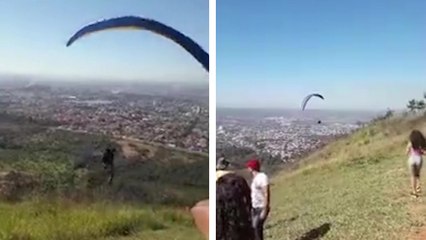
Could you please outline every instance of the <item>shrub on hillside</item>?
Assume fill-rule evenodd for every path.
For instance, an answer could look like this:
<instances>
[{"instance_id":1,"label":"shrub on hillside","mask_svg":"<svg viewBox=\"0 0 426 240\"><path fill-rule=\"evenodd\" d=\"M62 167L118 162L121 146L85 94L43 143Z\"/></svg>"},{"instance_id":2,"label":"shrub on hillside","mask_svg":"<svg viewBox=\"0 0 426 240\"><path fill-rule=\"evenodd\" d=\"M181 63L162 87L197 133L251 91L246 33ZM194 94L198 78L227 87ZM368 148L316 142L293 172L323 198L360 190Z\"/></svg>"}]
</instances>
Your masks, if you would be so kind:
<instances>
[{"instance_id":1,"label":"shrub on hillside","mask_svg":"<svg viewBox=\"0 0 426 240\"><path fill-rule=\"evenodd\" d=\"M384 115L380 115L373 119L372 122L373 123L379 122L385 120L392 118L394 115L394 111L390 109L388 109Z\"/></svg>"}]
</instances>

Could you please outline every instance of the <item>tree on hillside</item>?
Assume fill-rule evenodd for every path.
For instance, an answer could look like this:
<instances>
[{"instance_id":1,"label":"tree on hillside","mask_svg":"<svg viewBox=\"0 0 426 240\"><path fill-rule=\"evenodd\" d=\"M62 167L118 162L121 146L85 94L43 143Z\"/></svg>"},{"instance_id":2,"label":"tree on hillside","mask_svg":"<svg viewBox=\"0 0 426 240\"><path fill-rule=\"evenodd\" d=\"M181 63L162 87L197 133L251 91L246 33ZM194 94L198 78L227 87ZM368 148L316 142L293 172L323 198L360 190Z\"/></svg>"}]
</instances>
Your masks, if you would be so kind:
<instances>
[{"instance_id":1,"label":"tree on hillside","mask_svg":"<svg viewBox=\"0 0 426 240\"><path fill-rule=\"evenodd\" d=\"M426 106L425 105L425 101L423 100L419 100L421 101L417 101L416 104L416 109L420 111L424 110Z\"/></svg>"},{"instance_id":2,"label":"tree on hillside","mask_svg":"<svg viewBox=\"0 0 426 240\"><path fill-rule=\"evenodd\" d=\"M384 119L388 119L392 117L393 117L394 113L394 111L388 108L385 114Z\"/></svg>"},{"instance_id":3,"label":"tree on hillside","mask_svg":"<svg viewBox=\"0 0 426 240\"><path fill-rule=\"evenodd\" d=\"M374 123L376 122L385 120L390 118L394 116L394 111L388 108L385 114L381 115L378 116L374 118L371 122Z\"/></svg>"},{"instance_id":4,"label":"tree on hillside","mask_svg":"<svg viewBox=\"0 0 426 240\"><path fill-rule=\"evenodd\" d=\"M407 107L409 110L409 111L414 112L416 109L416 101L417 100L413 99L408 102Z\"/></svg>"}]
</instances>

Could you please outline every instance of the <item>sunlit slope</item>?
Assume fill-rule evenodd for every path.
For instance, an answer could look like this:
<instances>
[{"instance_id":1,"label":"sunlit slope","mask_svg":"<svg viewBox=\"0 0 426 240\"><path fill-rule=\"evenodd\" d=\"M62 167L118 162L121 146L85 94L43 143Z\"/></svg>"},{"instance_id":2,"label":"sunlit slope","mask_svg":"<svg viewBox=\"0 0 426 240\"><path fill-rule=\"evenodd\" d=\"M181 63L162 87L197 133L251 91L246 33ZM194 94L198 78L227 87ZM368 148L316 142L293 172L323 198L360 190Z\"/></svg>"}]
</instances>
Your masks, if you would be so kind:
<instances>
[{"instance_id":1,"label":"sunlit slope","mask_svg":"<svg viewBox=\"0 0 426 240\"><path fill-rule=\"evenodd\" d=\"M422 227L426 222L426 206L424 195L417 199L410 197L409 173L407 169L405 151L408 136L413 127L426 132L426 117L407 117L384 120L360 130L350 136L330 144L323 149L302 160L301 166L297 170L282 172L276 175L272 180L272 211L266 227L268 239L316 239L321 235L325 239L417 239L422 233Z\"/></svg>"},{"instance_id":2,"label":"sunlit slope","mask_svg":"<svg viewBox=\"0 0 426 240\"><path fill-rule=\"evenodd\" d=\"M11 204L0 203L0 239L16 239L49 240L63 239L67 240L76 239L86 240L97 239L101 240L114 239L124 240L137 239L154 239L201 240L202 236L195 228L189 213L183 210L175 209L167 207L155 207L149 206L141 207L123 204L103 203L99 202L90 204L61 201L42 202L36 201L29 201L13 205Z\"/></svg>"}]
</instances>

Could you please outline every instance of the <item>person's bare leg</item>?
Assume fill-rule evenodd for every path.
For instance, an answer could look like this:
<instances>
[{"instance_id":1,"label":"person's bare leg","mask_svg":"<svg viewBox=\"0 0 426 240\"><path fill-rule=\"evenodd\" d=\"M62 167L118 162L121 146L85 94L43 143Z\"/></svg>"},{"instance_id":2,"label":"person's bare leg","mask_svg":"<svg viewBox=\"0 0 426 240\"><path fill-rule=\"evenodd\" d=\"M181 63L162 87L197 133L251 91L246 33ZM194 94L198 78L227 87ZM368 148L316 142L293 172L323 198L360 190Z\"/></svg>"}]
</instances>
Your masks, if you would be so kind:
<instances>
[{"instance_id":1,"label":"person's bare leg","mask_svg":"<svg viewBox=\"0 0 426 240\"><path fill-rule=\"evenodd\" d=\"M419 193L421 192L420 179L420 177L416 177L416 192Z\"/></svg>"},{"instance_id":2,"label":"person's bare leg","mask_svg":"<svg viewBox=\"0 0 426 240\"><path fill-rule=\"evenodd\" d=\"M411 179L412 191L412 195L416 195L417 185L417 180L415 176L412 176Z\"/></svg>"},{"instance_id":3,"label":"person's bare leg","mask_svg":"<svg viewBox=\"0 0 426 240\"><path fill-rule=\"evenodd\" d=\"M423 162L423 161L422 158L418 167L417 183L417 190L419 194L421 191L421 185L420 176L422 168Z\"/></svg>"}]
</instances>

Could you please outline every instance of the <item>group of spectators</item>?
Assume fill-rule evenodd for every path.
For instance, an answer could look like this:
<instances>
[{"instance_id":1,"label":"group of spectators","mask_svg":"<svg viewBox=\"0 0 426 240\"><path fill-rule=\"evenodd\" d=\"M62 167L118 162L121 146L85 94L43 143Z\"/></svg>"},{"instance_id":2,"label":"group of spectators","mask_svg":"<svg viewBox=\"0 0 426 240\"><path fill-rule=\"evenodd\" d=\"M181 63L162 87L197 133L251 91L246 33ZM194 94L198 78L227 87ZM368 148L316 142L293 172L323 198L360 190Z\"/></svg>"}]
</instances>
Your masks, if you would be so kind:
<instances>
[{"instance_id":1,"label":"group of spectators","mask_svg":"<svg viewBox=\"0 0 426 240\"><path fill-rule=\"evenodd\" d=\"M229 163L222 159L218 161L220 166L216 173L216 239L219 240L263 240L263 227L270 211L270 194L269 181L267 175L260 170L260 161L256 159L249 160L246 165L252 179L248 180L234 172L226 170Z\"/></svg>"}]
</instances>

